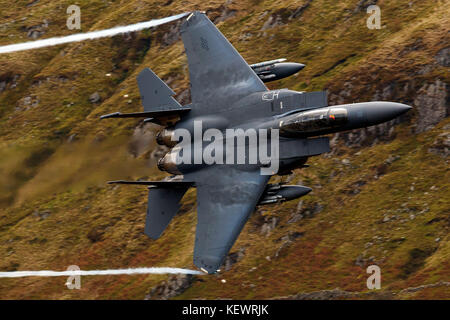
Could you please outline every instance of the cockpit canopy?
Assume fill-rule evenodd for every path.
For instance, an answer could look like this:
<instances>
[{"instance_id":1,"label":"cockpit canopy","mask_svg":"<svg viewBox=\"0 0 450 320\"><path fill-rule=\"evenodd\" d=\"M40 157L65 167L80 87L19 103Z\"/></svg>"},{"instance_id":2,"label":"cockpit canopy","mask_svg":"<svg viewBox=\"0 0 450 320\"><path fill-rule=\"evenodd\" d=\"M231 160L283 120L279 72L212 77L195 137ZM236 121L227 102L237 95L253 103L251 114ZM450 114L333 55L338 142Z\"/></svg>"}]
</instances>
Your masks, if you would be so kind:
<instances>
[{"instance_id":1,"label":"cockpit canopy","mask_svg":"<svg viewBox=\"0 0 450 320\"><path fill-rule=\"evenodd\" d=\"M295 134L308 133L327 130L344 124L348 119L347 109L343 108L323 108L304 112L297 114L290 119L281 124L280 129L281 133Z\"/></svg>"}]
</instances>

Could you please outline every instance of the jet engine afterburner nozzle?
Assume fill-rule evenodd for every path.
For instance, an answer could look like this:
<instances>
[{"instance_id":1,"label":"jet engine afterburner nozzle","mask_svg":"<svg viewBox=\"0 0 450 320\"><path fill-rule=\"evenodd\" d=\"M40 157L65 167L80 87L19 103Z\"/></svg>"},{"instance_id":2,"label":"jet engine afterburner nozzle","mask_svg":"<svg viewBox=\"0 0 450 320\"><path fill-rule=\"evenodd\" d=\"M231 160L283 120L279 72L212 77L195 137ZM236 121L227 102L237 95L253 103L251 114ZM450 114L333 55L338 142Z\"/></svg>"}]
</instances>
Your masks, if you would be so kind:
<instances>
[{"instance_id":1,"label":"jet engine afterburner nozzle","mask_svg":"<svg viewBox=\"0 0 450 320\"><path fill-rule=\"evenodd\" d=\"M303 69L306 65L300 63L284 62L287 59L283 58L269 61L266 61L250 65L250 66L263 82L268 82L277 80L285 78L294 74L298 72Z\"/></svg>"},{"instance_id":2,"label":"jet engine afterburner nozzle","mask_svg":"<svg viewBox=\"0 0 450 320\"><path fill-rule=\"evenodd\" d=\"M165 171L169 173L177 175L181 174L182 173L178 170L176 160L177 152L174 148L163 156L163 157L158 160L157 165L158 169L162 171Z\"/></svg>"},{"instance_id":3,"label":"jet engine afterburner nozzle","mask_svg":"<svg viewBox=\"0 0 450 320\"><path fill-rule=\"evenodd\" d=\"M160 145L164 145L170 147L170 148L175 146L178 142L178 141L174 139L174 130L170 129L164 129L158 133L156 137L156 142Z\"/></svg>"},{"instance_id":4,"label":"jet engine afterburner nozzle","mask_svg":"<svg viewBox=\"0 0 450 320\"><path fill-rule=\"evenodd\" d=\"M296 185L292 185L268 184L258 204L259 205L278 203L291 200L296 199L305 195L312 191L312 189L304 186Z\"/></svg>"}]
</instances>

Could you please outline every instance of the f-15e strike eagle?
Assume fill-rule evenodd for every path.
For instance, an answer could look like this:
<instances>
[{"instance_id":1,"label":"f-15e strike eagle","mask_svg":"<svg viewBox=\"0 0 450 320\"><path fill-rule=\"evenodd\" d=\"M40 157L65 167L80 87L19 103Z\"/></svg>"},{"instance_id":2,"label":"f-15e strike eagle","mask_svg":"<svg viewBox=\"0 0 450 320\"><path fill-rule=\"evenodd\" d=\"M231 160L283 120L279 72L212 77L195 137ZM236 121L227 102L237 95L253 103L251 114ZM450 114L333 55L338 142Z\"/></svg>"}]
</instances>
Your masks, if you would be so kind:
<instances>
[{"instance_id":1,"label":"f-15e strike eagle","mask_svg":"<svg viewBox=\"0 0 450 320\"><path fill-rule=\"evenodd\" d=\"M158 135L157 141L172 148L158 163L159 169L174 174L176 178L166 181L113 181L109 183L149 185L147 217L145 232L152 239L158 239L180 207L180 200L190 187L197 188L197 212L198 216L193 263L208 274L217 272L255 207L261 205L291 200L305 195L312 190L308 187L279 184L267 184L272 174L286 175L296 168L306 167L307 158L330 151L327 134L375 125L392 119L410 110L411 106L390 102L371 102L328 106L326 92L298 92L285 89L269 91L263 82L279 79L299 71L305 65L274 60L250 66L203 12L193 12L183 22L180 30L188 61L192 103L183 107L172 97L175 93L150 69L143 70L137 78L144 112L125 114L119 112L103 116L101 118L114 118L139 117L165 127ZM244 145L249 148L244 157L244 163L238 161L217 161L212 163L204 160L191 162L180 162L180 146L192 147L193 155L185 154L189 161L200 148L200 153L208 148L203 135L209 128L224 133L231 129L237 129L236 140L244 135ZM250 164L251 153L256 152L247 133L249 129L258 130L270 130L271 152L271 161L278 161L278 171L262 174L262 169L267 168L267 162L258 157L257 161ZM231 145L231 150L227 145L225 149L234 160L240 146ZM176 135L178 129L193 135L192 140ZM198 123L202 125L200 135L194 132ZM269 141L261 138L258 143Z\"/></svg>"}]
</instances>

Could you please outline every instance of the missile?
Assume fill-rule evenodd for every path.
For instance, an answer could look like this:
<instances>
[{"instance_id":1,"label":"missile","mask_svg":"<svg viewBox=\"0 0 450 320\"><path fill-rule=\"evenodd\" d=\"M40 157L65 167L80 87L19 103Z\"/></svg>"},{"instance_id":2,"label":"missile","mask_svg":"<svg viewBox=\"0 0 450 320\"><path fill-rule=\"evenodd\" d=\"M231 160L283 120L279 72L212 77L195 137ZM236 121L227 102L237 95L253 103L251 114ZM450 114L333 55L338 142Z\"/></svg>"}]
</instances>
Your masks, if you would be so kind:
<instances>
[{"instance_id":1,"label":"missile","mask_svg":"<svg viewBox=\"0 0 450 320\"><path fill-rule=\"evenodd\" d=\"M250 66L263 82L268 82L278 80L292 75L303 69L305 66L304 64L288 62L283 62L287 60L284 58L281 59L271 60L250 65Z\"/></svg>"},{"instance_id":2,"label":"missile","mask_svg":"<svg viewBox=\"0 0 450 320\"><path fill-rule=\"evenodd\" d=\"M253 69L268 66L272 65L276 63L280 63L286 61L286 58L281 58L279 59L271 60L258 63L250 65L250 67Z\"/></svg>"},{"instance_id":3,"label":"missile","mask_svg":"<svg viewBox=\"0 0 450 320\"><path fill-rule=\"evenodd\" d=\"M361 128L376 125L393 119L412 109L409 105L391 102L366 102L360 103L330 106L292 114L279 119L280 136L291 137L304 137L313 136Z\"/></svg>"},{"instance_id":4,"label":"missile","mask_svg":"<svg viewBox=\"0 0 450 320\"><path fill-rule=\"evenodd\" d=\"M274 203L278 203L295 199L303 196L307 194L313 190L310 188L298 185L290 185L272 184L268 184L264 192L259 201L258 205L270 204Z\"/></svg>"}]
</instances>

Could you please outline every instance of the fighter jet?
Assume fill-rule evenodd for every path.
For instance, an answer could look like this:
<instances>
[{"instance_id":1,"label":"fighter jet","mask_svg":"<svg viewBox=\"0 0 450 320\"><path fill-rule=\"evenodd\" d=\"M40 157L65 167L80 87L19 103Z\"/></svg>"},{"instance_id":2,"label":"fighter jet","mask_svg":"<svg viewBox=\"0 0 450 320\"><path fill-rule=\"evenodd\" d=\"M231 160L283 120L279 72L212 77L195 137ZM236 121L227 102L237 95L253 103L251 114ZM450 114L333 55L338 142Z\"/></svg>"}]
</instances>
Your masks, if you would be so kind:
<instances>
[{"instance_id":1,"label":"fighter jet","mask_svg":"<svg viewBox=\"0 0 450 320\"><path fill-rule=\"evenodd\" d=\"M287 77L296 73L303 69L305 65L300 63L286 62L285 57L280 59L266 61L250 65L250 66L263 82L269 82L281 79Z\"/></svg>"},{"instance_id":2,"label":"fighter jet","mask_svg":"<svg viewBox=\"0 0 450 320\"><path fill-rule=\"evenodd\" d=\"M189 188L196 188L197 202L197 222L194 253L194 264L206 273L216 273L256 206L272 204L299 198L309 193L311 189L305 186L293 186L281 184L267 184L272 175L288 175L293 169L305 167L307 159L330 151L328 134L375 125L393 119L410 110L410 106L392 102L370 102L328 106L326 92L299 92L286 89L269 90L256 72L263 66L250 66L203 12L192 12L183 22L180 30L188 61L192 104L182 106L173 98L174 92L150 69L145 69L138 75L137 79L144 111L130 114L112 113L101 118L141 118L164 127L158 135L157 142L172 148L158 162L159 169L174 174L172 178L165 181L111 181L110 183L144 185L149 187L145 233L152 239L159 238L180 207L180 200ZM235 160L240 147L232 144L225 146L223 158L233 160L211 162L204 159L194 159L198 153L206 153L214 137L217 146L221 145L219 134L223 132L223 138L230 129L237 134L232 138L243 142L246 149L243 163ZM278 164L276 169L258 154L256 161L252 155L263 142L270 146L270 159ZM258 143L251 142L250 130L267 130L265 140L263 135L257 137ZM205 139L207 131L215 133ZM268 64L274 65L283 61L275 61ZM179 132L192 134L191 138ZM190 146L192 153L186 151Z\"/></svg>"}]
</instances>

